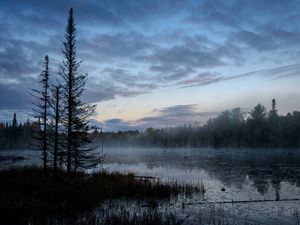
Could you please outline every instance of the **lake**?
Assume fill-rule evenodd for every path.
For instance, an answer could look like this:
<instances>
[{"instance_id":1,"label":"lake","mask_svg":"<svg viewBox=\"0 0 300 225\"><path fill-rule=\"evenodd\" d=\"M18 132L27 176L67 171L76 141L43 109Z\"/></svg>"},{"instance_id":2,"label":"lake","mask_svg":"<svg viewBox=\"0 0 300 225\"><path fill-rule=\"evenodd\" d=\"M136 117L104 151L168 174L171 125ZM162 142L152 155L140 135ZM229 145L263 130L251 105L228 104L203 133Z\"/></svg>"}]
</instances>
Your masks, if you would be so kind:
<instances>
[{"instance_id":1,"label":"lake","mask_svg":"<svg viewBox=\"0 0 300 225\"><path fill-rule=\"evenodd\" d=\"M191 149L187 148L178 149L146 148L129 147L125 148L104 148L103 152L106 156L105 162L96 169L105 169L109 171L133 172L141 176L153 176L158 178L163 182L170 182L177 181L183 183L196 184L203 183L206 191L204 196L196 195L190 198L183 197L172 202L172 207L168 206L168 210L173 211L181 215L190 217L186 220L195 222L200 211L216 208L221 209L230 218L236 218L236 221L249 221L255 224L299 224L300 201L282 201L300 198L300 150L272 149ZM2 151L0 155L7 155L11 157L0 162L2 167L21 165L38 164L38 152L26 150L18 151ZM255 202L231 203L223 203L233 201L253 201ZM13 157L25 157L21 162ZM268 202L258 202L261 200L273 200ZM183 202L185 207L181 206Z\"/></svg>"}]
</instances>

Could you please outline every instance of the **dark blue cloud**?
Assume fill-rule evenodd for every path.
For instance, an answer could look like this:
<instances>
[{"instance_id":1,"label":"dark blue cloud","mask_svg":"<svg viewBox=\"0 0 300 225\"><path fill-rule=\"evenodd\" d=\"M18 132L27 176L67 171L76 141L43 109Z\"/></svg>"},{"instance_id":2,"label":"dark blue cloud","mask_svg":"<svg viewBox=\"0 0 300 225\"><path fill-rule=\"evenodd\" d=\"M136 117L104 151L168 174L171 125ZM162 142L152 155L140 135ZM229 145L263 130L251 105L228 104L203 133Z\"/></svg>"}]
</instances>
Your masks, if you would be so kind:
<instances>
[{"instance_id":1,"label":"dark blue cloud","mask_svg":"<svg viewBox=\"0 0 300 225\"><path fill-rule=\"evenodd\" d=\"M113 99L119 96L130 97L157 90L166 86L185 87L206 85L236 78L228 74L224 75L219 72L224 68L232 70L246 65L249 69L254 58L263 57L266 61L279 63L286 62L293 65L299 58L300 38L300 6L296 0L285 1L273 0L247 0L243 1L233 0L206 0L200 1L168 0L132 0L128 1L110 0L92 1L72 0L61 1L57 0L29 0L25 1L9 0L1 0L0 5L0 78L1 94L6 98L1 100L0 109L12 108L27 109L32 99L27 96L28 88L32 86L41 69L41 62L45 54L50 54L51 74L55 76L61 57L62 41L69 7L73 7L78 28L78 44L79 58L84 60L81 69L90 74L85 100L89 102L95 102ZM286 71L281 73L283 77L293 76L298 71L291 72L290 67L281 67Z\"/></svg>"}]
</instances>

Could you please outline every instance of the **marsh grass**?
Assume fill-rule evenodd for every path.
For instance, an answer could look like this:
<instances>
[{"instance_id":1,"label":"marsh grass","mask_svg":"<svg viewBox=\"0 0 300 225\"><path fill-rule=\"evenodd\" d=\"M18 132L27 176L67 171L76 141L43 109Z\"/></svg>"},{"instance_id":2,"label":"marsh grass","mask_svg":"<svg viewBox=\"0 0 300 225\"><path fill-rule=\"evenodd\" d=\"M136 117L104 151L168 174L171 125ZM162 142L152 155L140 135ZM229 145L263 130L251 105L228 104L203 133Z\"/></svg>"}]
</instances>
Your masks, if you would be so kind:
<instances>
[{"instance_id":1,"label":"marsh grass","mask_svg":"<svg viewBox=\"0 0 300 225\"><path fill-rule=\"evenodd\" d=\"M98 211L94 214L88 216L81 220L77 221L76 225L134 225L141 225L139 224L148 225L173 225L178 224L178 220L174 214L170 213L161 212L155 209L139 210L129 210L128 208L122 207L117 206L117 210L112 208Z\"/></svg>"},{"instance_id":2,"label":"marsh grass","mask_svg":"<svg viewBox=\"0 0 300 225\"><path fill-rule=\"evenodd\" d=\"M0 171L0 224L28 224L28 221L38 221L42 218L61 217L69 217L86 212L93 209L106 200L111 199L136 200L140 201L155 202L159 200L170 200L170 198L180 194L189 195L202 190L198 186L184 185L177 182L169 183L161 183L157 180L138 179L132 174L109 173L104 171L90 174L84 173L68 174L63 171L59 172L54 175L51 170L45 171L36 167L26 167L28 168L9 169ZM152 215L147 219L151 220L157 218ZM45 220L42 224L49 224Z\"/></svg>"}]
</instances>

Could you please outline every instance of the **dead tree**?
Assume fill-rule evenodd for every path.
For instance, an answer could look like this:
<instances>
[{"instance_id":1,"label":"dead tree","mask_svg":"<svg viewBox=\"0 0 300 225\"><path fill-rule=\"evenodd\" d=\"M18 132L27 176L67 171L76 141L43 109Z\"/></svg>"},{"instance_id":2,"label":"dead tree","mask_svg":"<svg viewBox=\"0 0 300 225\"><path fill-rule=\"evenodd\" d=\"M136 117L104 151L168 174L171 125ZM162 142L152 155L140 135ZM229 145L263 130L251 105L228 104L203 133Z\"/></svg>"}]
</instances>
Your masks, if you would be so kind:
<instances>
[{"instance_id":1,"label":"dead tree","mask_svg":"<svg viewBox=\"0 0 300 225\"><path fill-rule=\"evenodd\" d=\"M43 167L46 171L47 168L48 158L49 151L48 153L48 136L49 138L48 130L48 126L49 104L49 58L46 54L43 65L43 70L39 77L39 82L41 86L40 89L30 89L32 90L32 94L35 98L35 102L33 104L33 110L34 118L37 119L38 130L37 128L35 137L36 141L36 146L37 148L42 150L42 153Z\"/></svg>"}]
</instances>

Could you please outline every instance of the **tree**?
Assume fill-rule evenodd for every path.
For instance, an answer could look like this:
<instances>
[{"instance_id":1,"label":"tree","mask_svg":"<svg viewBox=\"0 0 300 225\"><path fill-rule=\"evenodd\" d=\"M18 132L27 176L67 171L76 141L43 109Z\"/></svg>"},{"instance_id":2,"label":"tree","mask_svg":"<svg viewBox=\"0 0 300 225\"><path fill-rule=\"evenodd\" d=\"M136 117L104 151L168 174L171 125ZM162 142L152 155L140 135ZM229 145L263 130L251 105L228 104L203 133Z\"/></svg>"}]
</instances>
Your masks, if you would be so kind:
<instances>
[{"instance_id":1,"label":"tree","mask_svg":"<svg viewBox=\"0 0 300 225\"><path fill-rule=\"evenodd\" d=\"M258 103L260 104L257 104L251 112L250 114L253 120L258 121L256 122L260 122L264 120L266 116L266 112L265 108L262 104Z\"/></svg>"},{"instance_id":2,"label":"tree","mask_svg":"<svg viewBox=\"0 0 300 225\"><path fill-rule=\"evenodd\" d=\"M48 137L49 137L47 128L48 124L49 104L49 97L50 99L49 92L49 58L46 54L43 65L43 70L39 77L39 83L41 84L41 88L40 90L34 89L32 89L33 93L34 98L35 96L36 101L34 104L34 116L38 121L38 126L41 128L36 132L38 132L36 138L36 139L38 143L38 148L42 148L42 152L43 166L45 170L47 168L48 158Z\"/></svg>"},{"instance_id":3,"label":"tree","mask_svg":"<svg viewBox=\"0 0 300 225\"><path fill-rule=\"evenodd\" d=\"M269 117L273 119L277 117L278 116L277 113L276 100L274 99L272 99L272 108L269 113Z\"/></svg>"},{"instance_id":4,"label":"tree","mask_svg":"<svg viewBox=\"0 0 300 225\"><path fill-rule=\"evenodd\" d=\"M67 144L67 171L69 174L72 170L76 172L78 169L87 166L92 166L98 163L100 159L92 153L93 149L89 148L90 141L88 132L89 130L88 121L90 116L94 113L95 105L90 105L81 101L81 99L87 79L87 74L80 74L78 70L82 61L77 61L76 42L76 34L77 30L74 21L72 8L70 8L65 37L65 41L63 44L64 47L62 51L65 58L61 64L59 74L62 79L61 85L62 91L62 99L64 106L64 112L62 115L62 122L66 130Z\"/></svg>"},{"instance_id":5,"label":"tree","mask_svg":"<svg viewBox=\"0 0 300 225\"><path fill-rule=\"evenodd\" d=\"M13 116L12 127L16 128L17 127L17 123L16 114L15 112Z\"/></svg>"},{"instance_id":6,"label":"tree","mask_svg":"<svg viewBox=\"0 0 300 225\"><path fill-rule=\"evenodd\" d=\"M18 128L18 125L16 117L16 113L14 113L12 122L11 131L11 141L10 145L15 147L17 146L18 138L18 134L19 132L17 131L20 131L16 128Z\"/></svg>"},{"instance_id":7,"label":"tree","mask_svg":"<svg viewBox=\"0 0 300 225\"><path fill-rule=\"evenodd\" d=\"M259 102L250 113L251 118L248 119L248 130L250 137L249 142L250 140L251 146L255 147L259 146L263 146L267 144L268 135L266 135L267 130L266 119L266 111L265 107L261 104Z\"/></svg>"},{"instance_id":8,"label":"tree","mask_svg":"<svg viewBox=\"0 0 300 225\"><path fill-rule=\"evenodd\" d=\"M52 93L52 97L50 103L51 109L52 109L51 113L52 119L51 124L54 129L53 142L54 143L53 148L53 166L54 174L57 170L58 160L58 156L59 154L62 158L62 151L59 151L59 147L61 144L59 140L59 133L60 115L61 111L60 96L60 88L62 88L58 85L56 86L54 86L51 90Z\"/></svg>"},{"instance_id":9,"label":"tree","mask_svg":"<svg viewBox=\"0 0 300 225\"><path fill-rule=\"evenodd\" d=\"M270 139L270 143L271 147L277 147L280 136L279 133L280 126L279 121L279 117L277 113L276 100L274 99L272 99L272 108L269 112L269 119Z\"/></svg>"}]
</instances>

